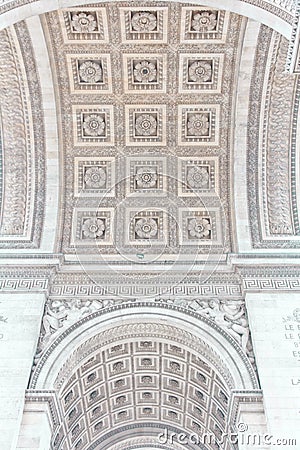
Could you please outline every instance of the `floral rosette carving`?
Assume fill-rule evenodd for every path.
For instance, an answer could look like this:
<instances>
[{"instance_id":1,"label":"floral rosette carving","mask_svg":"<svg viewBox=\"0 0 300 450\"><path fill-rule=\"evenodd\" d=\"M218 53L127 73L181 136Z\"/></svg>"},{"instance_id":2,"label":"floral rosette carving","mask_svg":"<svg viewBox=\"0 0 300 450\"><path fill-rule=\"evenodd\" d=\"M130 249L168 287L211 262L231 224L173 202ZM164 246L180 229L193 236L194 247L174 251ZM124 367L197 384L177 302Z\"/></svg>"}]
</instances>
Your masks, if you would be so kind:
<instances>
[{"instance_id":1,"label":"floral rosette carving","mask_svg":"<svg viewBox=\"0 0 300 450\"><path fill-rule=\"evenodd\" d=\"M135 232L137 236L143 239L149 239L152 237L157 237L158 227L156 220L155 220L151 218L141 218L136 221L135 226Z\"/></svg>"},{"instance_id":2,"label":"floral rosette carving","mask_svg":"<svg viewBox=\"0 0 300 450\"><path fill-rule=\"evenodd\" d=\"M97 23L94 16L91 14L84 13L81 13L77 14L73 14L72 17L71 25L72 25L74 31L82 33L87 33L95 31L97 28Z\"/></svg>"},{"instance_id":3,"label":"floral rosette carving","mask_svg":"<svg viewBox=\"0 0 300 450\"><path fill-rule=\"evenodd\" d=\"M98 63L91 61L86 61L81 64L80 63L79 72L80 80L87 83L97 83L101 81L102 79L102 69L99 63Z\"/></svg>"},{"instance_id":4,"label":"floral rosette carving","mask_svg":"<svg viewBox=\"0 0 300 450\"><path fill-rule=\"evenodd\" d=\"M91 115L86 115L84 118L83 126L84 134L88 136L92 136L94 137L103 135L105 130L105 122L102 116L97 114L89 114Z\"/></svg>"},{"instance_id":5,"label":"floral rosette carving","mask_svg":"<svg viewBox=\"0 0 300 450\"><path fill-rule=\"evenodd\" d=\"M92 218L86 219L83 224L82 229L83 237L91 239L95 239L100 237L104 235L105 229L105 224L103 220L99 218L93 217Z\"/></svg>"},{"instance_id":6,"label":"floral rosette carving","mask_svg":"<svg viewBox=\"0 0 300 450\"><path fill-rule=\"evenodd\" d=\"M187 125L188 135L199 136L207 135L207 134L209 127L209 121L207 115L203 114L191 114L188 118Z\"/></svg>"},{"instance_id":7,"label":"floral rosette carving","mask_svg":"<svg viewBox=\"0 0 300 450\"><path fill-rule=\"evenodd\" d=\"M202 239L209 238L210 236L211 229L211 225L209 219L198 217L200 218L194 218L190 220L189 219L188 227L188 231L190 236L194 238Z\"/></svg>"},{"instance_id":8,"label":"floral rosette carving","mask_svg":"<svg viewBox=\"0 0 300 450\"><path fill-rule=\"evenodd\" d=\"M191 27L193 31L202 32L212 31L216 29L217 23L217 14L212 12L207 11L203 11L196 14L195 14L191 23Z\"/></svg>"},{"instance_id":9,"label":"floral rosette carving","mask_svg":"<svg viewBox=\"0 0 300 450\"><path fill-rule=\"evenodd\" d=\"M189 169L188 168L187 175L187 181L188 185L192 188L205 188L208 186L209 182L209 175L208 171L206 167L202 167L196 166Z\"/></svg>"},{"instance_id":10,"label":"floral rosette carving","mask_svg":"<svg viewBox=\"0 0 300 450\"><path fill-rule=\"evenodd\" d=\"M194 82L201 83L206 82L211 80L212 74L212 68L211 63L210 63L206 61L194 61L190 66L188 70L189 81L190 80Z\"/></svg>"},{"instance_id":11,"label":"floral rosette carving","mask_svg":"<svg viewBox=\"0 0 300 450\"><path fill-rule=\"evenodd\" d=\"M97 189L101 188L105 185L107 177L106 175L106 171L101 167L91 167L86 170L84 178L85 183L87 188Z\"/></svg>"},{"instance_id":12,"label":"floral rosette carving","mask_svg":"<svg viewBox=\"0 0 300 450\"><path fill-rule=\"evenodd\" d=\"M145 60L137 63L134 68L133 74L134 76L134 80L137 82L148 83L156 81L157 72L156 65L151 62Z\"/></svg>"},{"instance_id":13,"label":"floral rosette carving","mask_svg":"<svg viewBox=\"0 0 300 450\"><path fill-rule=\"evenodd\" d=\"M142 136L147 136L156 135L157 129L157 120L150 114L143 114L139 116L138 116L135 121L135 129L138 134Z\"/></svg>"},{"instance_id":14,"label":"floral rosette carving","mask_svg":"<svg viewBox=\"0 0 300 450\"><path fill-rule=\"evenodd\" d=\"M157 20L156 16L152 13L148 12L137 12L132 16L131 23L132 30L139 32L150 32L155 30L157 26Z\"/></svg>"},{"instance_id":15,"label":"floral rosette carving","mask_svg":"<svg viewBox=\"0 0 300 450\"><path fill-rule=\"evenodd\" d=\"M156 169L152 167L139 167L136 172L135 179L137 187L142 188L152 188L156 186L157 181L158 177L156 171Z\"/></svg>"}]
</instances>

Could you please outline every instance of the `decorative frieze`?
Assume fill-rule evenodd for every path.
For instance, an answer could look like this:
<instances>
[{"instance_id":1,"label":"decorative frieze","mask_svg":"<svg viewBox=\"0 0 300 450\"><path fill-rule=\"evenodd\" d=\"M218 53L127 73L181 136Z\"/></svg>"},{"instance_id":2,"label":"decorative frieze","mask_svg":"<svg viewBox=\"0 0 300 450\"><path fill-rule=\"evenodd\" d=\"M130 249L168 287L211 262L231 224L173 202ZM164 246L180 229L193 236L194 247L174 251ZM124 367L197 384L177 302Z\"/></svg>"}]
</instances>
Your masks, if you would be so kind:
<instances>
[{"instance_id":1,"label":"decorative frieze","mask_svg":"<svg viewBox=\"0 0 300 450\"><path fill-rule=\"evenodd\" d=\"M31 41L25 24L21 23L16 26L15 30L10 32L6 31L1 32L0 52L1 60L5 61L0 71L1 129L1 166L0 170L4 195L1 201L0 234L0 248L37 248L40 241L43 223L43 219L45 188L45 174L44 170L45 160L45 142L42 103L40 84L36 73L37 69ZM20 64L24 66L23 71Z\"/></svg>"},{"instance_id":2,"label":"decorative frieze","mask_svg":"<svg viewBox=\"0 0 300 450\"><path fill-rule=\"evenodd\" d=\"M249 121L251 126L248 130L248 187L249 213L253 243L255 247L264 248L298 247L300 243L298 236L300 232L297 202L295 162L296 148L297 122L296 118L299 107L299 88L294 77L283 73L287 42L277 37L272 42L269 30L262 28L259 41L264 43L258 47L253 74L250 100ZM261 98L264 80L267 82L266 99L263 105L265 119L262 128L258 127L261 121L261 110L257 106L257 98ZM257 67L264 64L268 54L272 58L269 72L257 71ZM261 172L257 172L258 161L262 161ZM276 174L276 183L274 183L274 174Z\"/></svg>"}]
</instances>

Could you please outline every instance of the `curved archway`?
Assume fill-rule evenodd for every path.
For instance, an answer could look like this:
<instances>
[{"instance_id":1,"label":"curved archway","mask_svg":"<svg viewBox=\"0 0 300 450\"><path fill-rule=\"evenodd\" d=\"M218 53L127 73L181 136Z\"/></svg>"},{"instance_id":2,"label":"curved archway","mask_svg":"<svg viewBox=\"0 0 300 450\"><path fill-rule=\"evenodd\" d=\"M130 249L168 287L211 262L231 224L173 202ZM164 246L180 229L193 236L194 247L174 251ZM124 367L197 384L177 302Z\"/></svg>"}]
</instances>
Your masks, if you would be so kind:
<instances>
[{"instance_id":1,"label":"curved archway","mask_svg":"<svg viewBox=\"0 0 300 450\"><path fill-rule=\"evenodd\" d=\"M269 1L259 1L233 0L227 3L226 1L220 2L216 0L204 0L200 2L191 1L190 4L200 4L204 6L208 6L213 8L226 10L235 13L243 15L251 19L256 20L264 24L277 31L287 38L291 38L293 19L295 12L295 4L291 1L286 3L283 8L278 7L277 2ZM90 5L89 0L65 0L63 1L51 0L45 3L39 0L30 1L26 0L22 2L15 1L8 2L2 6L1 28L4 28L29 17L63 8L69 8L82 5Z\"/></svg>"},{"instance_id":2,"label":"curved archway","mask_svg":"<svg viewBox=\"0 0 300 450\"><path fill-rule=\"evenodd\" d=\"M119 443L140 435L150 440L156 439L157 444L168 445L160 448L181 448L178 436L185 433L188 448L215 449L226 432L229 402L232 390L255 390L259 385L250 362L237 342L213 321L194 312L189 312L182 307L161 307L140 302L132 305L114 306L86 317L67 329L50 345L38 363L32 378L31 387L38 390L55 390L63 415L63 423L53 437L53 449L74 448L90 450L103 449L114 449ZM176 441L179 446L169 445L170 432L174 434L172 444ZM191 441L191 434L198 435L198 442ZM164 436L159 443L158 436Z\"/></svg>"}]
</instances>

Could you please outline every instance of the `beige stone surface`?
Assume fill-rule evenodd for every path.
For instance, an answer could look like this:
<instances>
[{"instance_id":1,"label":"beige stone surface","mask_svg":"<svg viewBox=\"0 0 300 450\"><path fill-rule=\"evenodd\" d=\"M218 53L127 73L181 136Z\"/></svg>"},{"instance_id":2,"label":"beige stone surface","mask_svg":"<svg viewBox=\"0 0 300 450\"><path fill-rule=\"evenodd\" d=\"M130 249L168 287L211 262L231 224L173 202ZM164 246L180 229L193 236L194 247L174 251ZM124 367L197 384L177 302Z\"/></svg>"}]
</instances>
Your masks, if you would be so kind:
<instances>
[{"instance_id":1,"label":"beige stone surface","mask_svg":"<svg viewBox=\"0 0 300 450\"><path fill-rule=\"evenodd\" d=\"M158 436L167 428L175 434L175 442L168 441L164 450L184 450L179 438L183 433L191 449L202 448L190 439L209 437L204 450L232 450L231 439L238 439L238 450L277 448L297 449L300 441L300 342L299 107L299 19L294 0L205 1L201 3L113 1L93 4L83 0L39 1L14 0L0 4L0 379L0 450L114 450L159 448Z\"/></svg>"}]
</instances>

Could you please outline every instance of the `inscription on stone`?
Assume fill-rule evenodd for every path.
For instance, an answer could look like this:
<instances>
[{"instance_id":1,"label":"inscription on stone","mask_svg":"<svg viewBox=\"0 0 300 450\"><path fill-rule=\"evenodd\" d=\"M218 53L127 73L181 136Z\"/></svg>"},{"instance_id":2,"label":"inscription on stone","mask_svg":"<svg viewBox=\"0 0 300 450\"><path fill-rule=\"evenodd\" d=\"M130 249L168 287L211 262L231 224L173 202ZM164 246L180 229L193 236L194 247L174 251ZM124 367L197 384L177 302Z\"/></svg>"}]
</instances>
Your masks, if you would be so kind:
<instances>
[{"instance_id":1,"label":"inscription on stone","mask_svg":"<svg viewBox=\"0 0 300 450\"><path fill-rule=\"evenodd\" d=\"M6 324L7 324L7 319L8 321L7 317L5 317L2 315L0 315L0 340L3 340L4 336L4 334L2 332L3 323Z\"/></svg>"},{"instance_id":2,"label":"inscription on stone","mask_svg":"<svg viewBox=\"0 0 300 450\"><path fill-rule=\"evenodd\" d=\"M283 318L284 328L284 338L289 344L290 349L290 353L294 361L295 361L300 365L300 307L294 310L292 315ZM300 387L300 371L299 373L299 377L295 377L291 378L291 385Z\"/></svg>"}]
</instances>

